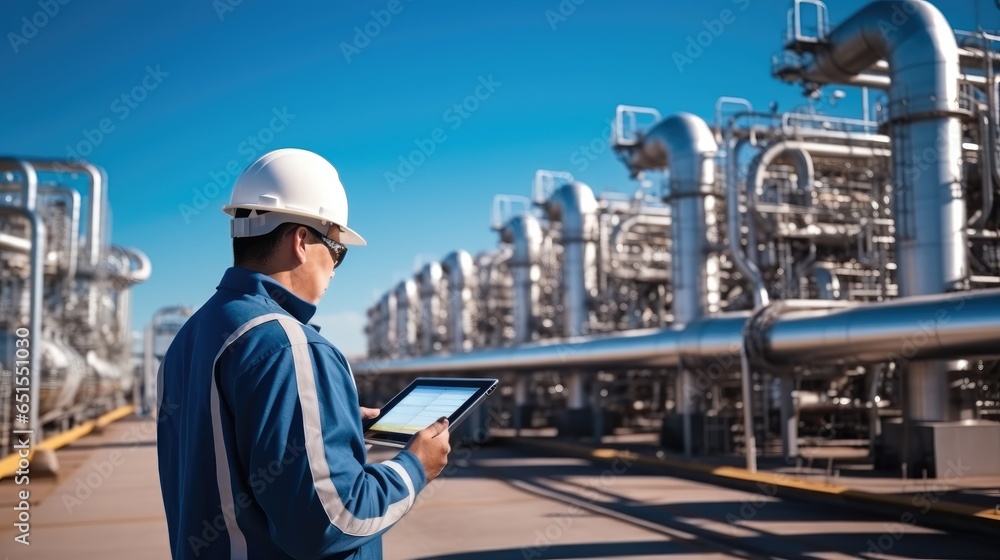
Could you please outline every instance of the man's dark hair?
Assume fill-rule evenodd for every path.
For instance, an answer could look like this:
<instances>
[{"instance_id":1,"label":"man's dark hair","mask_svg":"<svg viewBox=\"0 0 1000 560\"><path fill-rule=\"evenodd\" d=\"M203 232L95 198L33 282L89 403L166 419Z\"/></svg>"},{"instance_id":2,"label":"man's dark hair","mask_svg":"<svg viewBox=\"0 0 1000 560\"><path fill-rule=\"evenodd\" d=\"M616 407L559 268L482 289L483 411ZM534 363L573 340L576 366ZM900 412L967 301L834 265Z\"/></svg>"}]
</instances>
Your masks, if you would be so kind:
<instances>
[{"instance_id":1,"label":"man's dark hair","mask_svg":"<svg viewBox=\"0 0 1000 560\"><path fill-rule=\"evenodd\" d=\"M233 238L233 248L234 266L241 266L249 264L266 264L273 257L282 241L287 234L299 226L299 224L291 223L282 223L270 232L261 236ZM242 218L249 217L251 210L237 209L235 217ZM265 211L257 211L258 216L267 212Z\"/></svg>"}]
</instances>

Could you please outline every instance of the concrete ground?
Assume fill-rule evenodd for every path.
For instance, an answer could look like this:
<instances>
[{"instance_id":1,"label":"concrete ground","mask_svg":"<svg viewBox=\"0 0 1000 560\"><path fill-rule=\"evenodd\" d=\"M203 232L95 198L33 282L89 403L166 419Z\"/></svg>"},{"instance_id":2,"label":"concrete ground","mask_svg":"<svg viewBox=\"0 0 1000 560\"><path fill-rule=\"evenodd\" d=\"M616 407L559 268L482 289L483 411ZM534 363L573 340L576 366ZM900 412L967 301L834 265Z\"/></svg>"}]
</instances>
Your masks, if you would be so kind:
<instances>
[{"instance_id":1,"label":"concrete ground","mask_svg":"<svg viewBox=\"0 0 1000 560\"><path fill-rule=\"evenodd\" d=\"M770 496L767 488L740 490L669 476L645 466L569 457L538 446L492 445L473 451L457 447L445 475L422 492L411 512L384 536L386 559L456 559L627 558L996 558L996 539L915 526L899 515L891 516ZM53 559L170 558L156 469L155 423L131 416L58 451L59 478L31 478L30 547L16 543L15 509L19 487L11 478L0 481L0 558ZM371 460L384 460L394 451L374 448Z\"/></svg>"}]
</instances>

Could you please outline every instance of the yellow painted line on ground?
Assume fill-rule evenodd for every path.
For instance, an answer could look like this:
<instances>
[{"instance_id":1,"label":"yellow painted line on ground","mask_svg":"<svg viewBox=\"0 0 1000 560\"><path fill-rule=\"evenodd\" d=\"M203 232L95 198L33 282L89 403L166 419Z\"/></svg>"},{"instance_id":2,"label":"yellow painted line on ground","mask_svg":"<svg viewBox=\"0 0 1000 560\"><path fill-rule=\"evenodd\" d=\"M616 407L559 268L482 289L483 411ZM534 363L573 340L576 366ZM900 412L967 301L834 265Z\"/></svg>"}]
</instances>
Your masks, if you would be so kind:
<instances>
[{"instance_id":1,"label":"yellow painted line on ground","mask_svg":"<svg viewBox=\"0 0 1000 560\"><path fill-rule=\"evenodd\" d=\"M35 450L56 450L91 433L95 425L95 421L88 421L79 426L46 439L33 449Z\"/></svg>"},{"instance_id":2,"label":"yellow painted line on ground","mask_svg":"<svg viewBox=\"0 0 1000 560\"><path fill-rule=\"evenodd\" d=\"M844 486L800 479L784 473L760 472L755 473L742 468L725 466L719 467L709 465L643 456L630 452L607 448L593 449L565 442L540 440L533 438L512 438L516 443L604 461L621 460L653 467L674 469L726 478L772 485L789 489L841 497L849 500L883 504L899 508L916 509L922 513L928 510L963 517L974 517L993 523L1000 523L1000 511L940 500L944 492L926 496L918 500L921 494L910 496L869 492Z\"/></svg>"},{"instance_id":3,"label":"yellow painted line on ground","mask_svg":"<svg viewBox=\"0 0 1000 560\"><path fill-rule=\"evenodd\" d=\"M37 450L49 450L53 451L65 446L89 434L96 428L102 428L132 413L135 408L131 405L126 405L105 414L95 420L88 421L72 429L46 439L36 446L32 447L27 458L30 461ZM0 461L0 480L12 476L18 470L18 466L21 456L17 453L13 453Z\"/></svg>"},{"instance_id":4,"label":"yellow painted line on ground","mask_svg":"<svg viewBox=\"0 0 1000 560\"><path fill-rule=\"evenodd\" d=\"M125 405L107 413L96 420L95 427L101 429L120 419L133 413L134 409L134 405Z\"/></svg>"}]
</instances>

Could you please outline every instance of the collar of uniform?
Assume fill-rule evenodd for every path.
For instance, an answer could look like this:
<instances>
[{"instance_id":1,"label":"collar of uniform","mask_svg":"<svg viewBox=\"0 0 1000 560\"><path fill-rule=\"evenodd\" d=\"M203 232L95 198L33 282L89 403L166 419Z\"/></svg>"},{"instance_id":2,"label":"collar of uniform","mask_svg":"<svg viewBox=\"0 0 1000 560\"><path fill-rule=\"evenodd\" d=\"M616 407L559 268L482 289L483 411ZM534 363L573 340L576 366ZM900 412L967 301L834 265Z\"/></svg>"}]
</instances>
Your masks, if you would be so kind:
<instances>
[{"instance_id":1,"label":"collar of uniform","mask_svg":"<svg viewBox=\"0 0 1000 560\"><path fill-rule=\"evenodd\" d=\"M259 295L270 299L302 323L306 324L316 311L316 306L298 297L281 284L268 276L242 267L231 267L226 271L218 288L231 289L242 293Z\"/></svg>"}]
</instances>

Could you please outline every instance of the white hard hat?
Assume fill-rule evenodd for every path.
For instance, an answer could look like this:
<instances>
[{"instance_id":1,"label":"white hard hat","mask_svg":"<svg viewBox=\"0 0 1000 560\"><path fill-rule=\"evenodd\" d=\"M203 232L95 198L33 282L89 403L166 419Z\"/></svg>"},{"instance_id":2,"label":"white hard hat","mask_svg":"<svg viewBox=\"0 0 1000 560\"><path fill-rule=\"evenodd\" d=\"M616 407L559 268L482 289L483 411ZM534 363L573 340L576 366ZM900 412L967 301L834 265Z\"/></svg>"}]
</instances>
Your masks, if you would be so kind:
<instances>
[{"instance_id":1,"label":"white hard hat","mask_svg":"<svg viewBox=\"0 0 1000 560\"><path fill-rule=\"evenodd\" d=\"M267 234L282 223L298 223L312 227L325 233L332 224L338 226L341 232L340 241L345 244L366 245L365 239L347 227L348 215L348 201L337 171L326 159L312 152L300 149L286 148L266 153L246 168L236 180L229 205L223 206L223 211L233 217L231 224L231 237L249 237ZM249 217L235 217L238 209L251 210ZM267 211L259 215L256 211Z\"/></svg>"}]
</instances>

